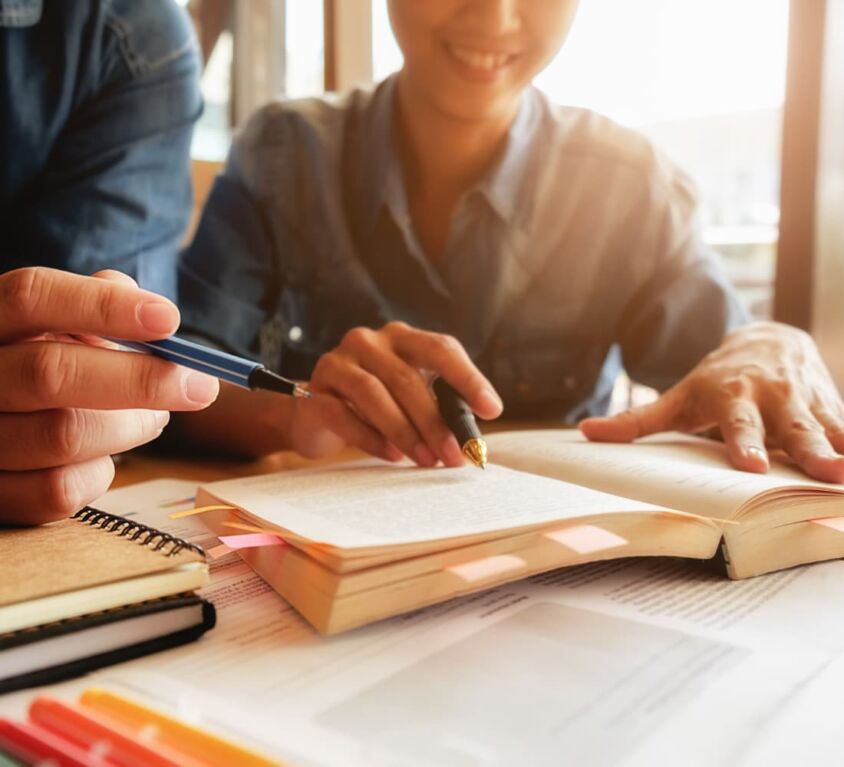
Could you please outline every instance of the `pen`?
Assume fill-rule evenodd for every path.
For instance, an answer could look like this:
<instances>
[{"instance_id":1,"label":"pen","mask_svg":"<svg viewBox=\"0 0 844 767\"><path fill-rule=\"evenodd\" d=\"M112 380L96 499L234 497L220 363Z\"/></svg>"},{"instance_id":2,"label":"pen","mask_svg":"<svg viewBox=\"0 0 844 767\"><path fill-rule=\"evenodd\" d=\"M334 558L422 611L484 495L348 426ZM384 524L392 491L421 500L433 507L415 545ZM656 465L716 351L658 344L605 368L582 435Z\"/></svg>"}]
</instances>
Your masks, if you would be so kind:
<instances>
[{"instance_id":1,"label":"pen","mask_svg":"<svg viewBox=\"0 0 844 767\"><path fill-rule=\"evenodd\" d=\"M84 691L79 700L84 710L97 712L109 720L114 720L134 733L136 737L153 734L149 745L162 745L187 754L190 758L204 763L209 767L283 767L280 763L266 758L245 747L241 746L128 699L120 695L97 688L91 688Z\"/></svg>"},{"instance_id":2,"label":"pen","mask_svg":"<svg viewBox=\"0 0 844 767\"><path fill-rule=\"evenodd\" d=\"M61 767L89 767L91 763L89 752L74 745L32 724L15 722L7 719L0 719L0 749L15 759L19 759L28 765L43 764L61 765ZM112 762L104 760L99 763L105 767L114 767Z\"/></svg>"},{"instance_id":3,"label":"pen","mask_svg":"<svg viewBox=\"0 0 844 767\"><path fill-rule=\"evenodd\" d=\"M154 341L132 341L109 338L115 343L132 350L150 354L185 367L216 377L221 380L249 389L262 389L296 397L308 398L312 395L304 383L291 380L272 372L259 363L201 345L172 335L172 337Z\"/></svg>"},{"instance_id":4,"label":"pen","mask_svg":"<svg viewBox=\"0 0 844 767\"><path fill-rule=\"evenodd\" d=\"M432 388L437 400L439 411L443 419L458 441L464 454L477 467L485 469L487 462L487 447L476 421L474 414L468 405L450 385L443 378L437 378L433 383Z\"/></svg>"},{"instance_id":5,"label":"pen","mask_svg":"<svg viewBox=\"0 0 844 767\"><path fill-rule=\"evenodd\" d=\"M203 763L189 758L180 752L170 751L166 753L161 745L152 747L127 732L120 732L114 723L108 723L61 701L45 696L40 696L30 704L29 717L32 723L77 746L108 760L119 767L202 767Z\"/></svg>"}]
</instances>

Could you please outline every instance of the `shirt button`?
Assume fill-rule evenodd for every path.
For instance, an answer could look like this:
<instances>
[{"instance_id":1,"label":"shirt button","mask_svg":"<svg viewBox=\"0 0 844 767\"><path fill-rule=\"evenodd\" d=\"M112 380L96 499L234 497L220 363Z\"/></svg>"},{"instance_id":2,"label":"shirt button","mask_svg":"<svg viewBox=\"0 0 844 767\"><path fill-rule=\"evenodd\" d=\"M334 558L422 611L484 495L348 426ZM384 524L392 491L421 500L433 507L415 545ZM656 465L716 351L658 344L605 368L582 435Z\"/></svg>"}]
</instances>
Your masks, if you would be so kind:
<instances>
[{"instance_id":1,"label":"shirt button","mask_svg":"<svg viewBox=\"0 0 844 767\"><path fill-rule=\"evenodd\" d=\"M568 391L572 391L576 389L578 381L576 377L570 375L565 378L563 382L565 387Z\"/></svg>"},{"instance_id":2,"label":"shirt button","mask_svg":"<svg viewBox=\"0 0 844 767\"><path fill-rule=\"evenodd\" d=\"M288 334L288 338L290 341L295 343L300 341L303 336L303 331L301 327L297 326L294 326L289 329Z\"/></svg>"}]
</instances>

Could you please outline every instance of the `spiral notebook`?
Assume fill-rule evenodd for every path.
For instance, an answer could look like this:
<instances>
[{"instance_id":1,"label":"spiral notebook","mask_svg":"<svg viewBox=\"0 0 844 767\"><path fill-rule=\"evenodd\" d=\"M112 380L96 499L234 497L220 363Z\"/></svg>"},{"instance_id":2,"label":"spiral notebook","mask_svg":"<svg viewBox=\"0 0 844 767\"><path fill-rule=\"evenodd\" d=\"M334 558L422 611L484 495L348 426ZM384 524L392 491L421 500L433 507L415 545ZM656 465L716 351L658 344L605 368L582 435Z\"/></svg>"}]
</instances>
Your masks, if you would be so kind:
<instances>
[{"instance_id":1,"label":"spiral notebook","mask_svg":"<svg viewBox=\"0 0 844 767\"><path fill-rule=\"evenodd\" d=\"M0 693L61 680L106 666L193 641L214 626L216 618L213 605L191 592L208 582L208 569L202 549L183 540L137 522L88 507L67 520L36 528L0 530Z\"/></svg>"},{"instance_id":2,"label":"spiral notebook","mask_svg":"<svg viewBox=\"0 0 844 767\"><path fill-rule=\"evenodd\" d=\"M35 528L0 529L0 635L26 628L197 589L208 582L208 568L201 548L163 532L124 518L87 507L66 520Z\"/></svg>"}]
</instances>

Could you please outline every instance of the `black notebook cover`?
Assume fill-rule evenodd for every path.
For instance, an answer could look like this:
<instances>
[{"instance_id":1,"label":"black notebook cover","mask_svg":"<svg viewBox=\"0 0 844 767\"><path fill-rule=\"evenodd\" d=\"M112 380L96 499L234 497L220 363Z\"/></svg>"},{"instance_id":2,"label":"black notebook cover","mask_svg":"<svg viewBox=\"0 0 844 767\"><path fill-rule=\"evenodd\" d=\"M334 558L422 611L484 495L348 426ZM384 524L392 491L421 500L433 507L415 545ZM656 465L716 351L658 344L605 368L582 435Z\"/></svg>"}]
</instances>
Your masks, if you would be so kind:
<instances>
[{"instance_id":1,"label":"black notebook cover","mask_svg":"<svg viewBox=\"0 0 844 767\"><path fill-rule=\"evenodd\" d=\"M126 606L43 625L0 636L0 652L24 645L122 621L161 612L197 605L202 605L200 621L196 625L175 632L113 650L77 659L71 662L50 666L15 676L0 679L0 694L35 686L54 683L87 673L114 664L134 659L196 640L216 624L216 613L213 605L193 594L182 594Z\"/></svg>"}]
</instances>

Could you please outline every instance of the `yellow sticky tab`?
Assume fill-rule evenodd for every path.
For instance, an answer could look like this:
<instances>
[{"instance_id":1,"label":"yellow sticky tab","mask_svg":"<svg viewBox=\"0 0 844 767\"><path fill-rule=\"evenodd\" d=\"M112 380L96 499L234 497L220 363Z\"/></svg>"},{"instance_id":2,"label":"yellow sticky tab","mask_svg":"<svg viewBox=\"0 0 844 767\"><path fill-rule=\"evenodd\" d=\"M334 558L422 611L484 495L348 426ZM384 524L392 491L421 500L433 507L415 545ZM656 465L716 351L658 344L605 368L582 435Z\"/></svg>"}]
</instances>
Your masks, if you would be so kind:
<instances>
[{"instance_id":1,"label":"yellow sticky tab","mask_svg":"<svg viewBox=\"0 0 844 767\"><path fill-rule=\"evenodd\" d=\"M236 507L224 505L211 505L213 506L208 506L185 510L172 513L168 515L170 519L174 520L204 513L214 511L221 511L226 510L233 511L237 511Z\"/></svg>"}]
</instances>

